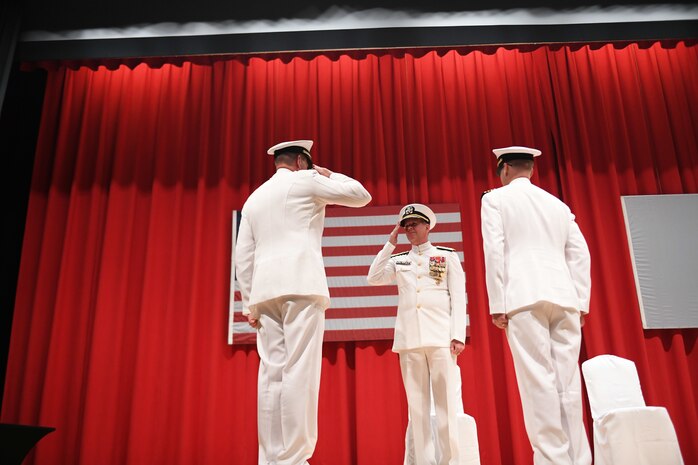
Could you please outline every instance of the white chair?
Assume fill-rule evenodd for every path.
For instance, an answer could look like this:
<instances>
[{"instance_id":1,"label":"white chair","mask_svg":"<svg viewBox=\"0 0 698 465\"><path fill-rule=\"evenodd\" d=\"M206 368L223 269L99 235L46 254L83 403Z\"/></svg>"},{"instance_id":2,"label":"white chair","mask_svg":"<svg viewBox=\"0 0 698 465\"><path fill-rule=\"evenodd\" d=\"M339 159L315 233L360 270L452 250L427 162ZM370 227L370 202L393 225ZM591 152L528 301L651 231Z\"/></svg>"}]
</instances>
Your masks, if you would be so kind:
<instances>
[{"instance_id":1,"label":"white chair","mask_svg":"<svg viewBox=\"0 0 698 465\"><path fill-rule=\"evenodd\" d=\"M649 407L645 405L636 368L634 362L612 355L600 355L582 363L582 370L587 390L593 419L594 453L594 465L683 465L682 459L675 430L665 407Z\"/></svg>"}]
</instances>

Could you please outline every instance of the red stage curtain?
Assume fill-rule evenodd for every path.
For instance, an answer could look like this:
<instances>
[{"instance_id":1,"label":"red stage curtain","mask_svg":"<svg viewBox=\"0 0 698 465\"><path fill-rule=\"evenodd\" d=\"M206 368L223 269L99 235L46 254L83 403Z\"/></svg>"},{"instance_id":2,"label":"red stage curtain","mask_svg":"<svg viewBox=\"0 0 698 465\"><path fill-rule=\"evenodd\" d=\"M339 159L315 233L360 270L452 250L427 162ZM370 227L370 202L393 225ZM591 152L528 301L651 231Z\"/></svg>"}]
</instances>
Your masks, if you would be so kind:
<instances>
[{"instance_id":1,"label":"red stage curtain","mask_svg":"<svg viewBox=\"0 0 698 465\"><path fill-rule=\"evenodd\" d=\"M698 463L698 356L694 347L698 330L642 331L619 195L698 192L698 46L681 42L623 45L321 54L301 57L228 57L170 64L105 67L54 67L49 75L23 247L2 416L2 421L55 426L58 430L38 445L32 464L256 464L256 383L258 360L254 347L228 347L226 341L232 209L239 209L250 192L273 173L271 159L264 154L267 147L286 138L313 138L317 163L360 179L374 196L373 205L459 202L462 210L471 337L460 359L465 410L477 420L482 464L521 465L532 463L511 362L504 335L492 325L488 316L479 220L480 193L498 185L491 149L516 143L542 149L534 181L570 204L591 246L593 270L592 312L584 331L583 359L612 352L636 361L648 404L667 406L676 427L686 463ZM407 413L397 358L386 341L325 344L320 401L320 437L312 464L401 464Z\"/></svg>"}]
</instances>

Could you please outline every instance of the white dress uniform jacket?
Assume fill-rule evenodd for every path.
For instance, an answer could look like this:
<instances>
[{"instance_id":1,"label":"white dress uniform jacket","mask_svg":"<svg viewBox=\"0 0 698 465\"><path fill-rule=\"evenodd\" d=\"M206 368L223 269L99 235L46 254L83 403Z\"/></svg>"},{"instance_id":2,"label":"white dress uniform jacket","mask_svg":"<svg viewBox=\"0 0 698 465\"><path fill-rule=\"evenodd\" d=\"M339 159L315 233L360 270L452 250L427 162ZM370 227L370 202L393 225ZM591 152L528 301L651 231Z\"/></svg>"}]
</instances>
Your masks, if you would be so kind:
<instances>
[{"instance_id":1,"label":"white dress uniform jacket","mask_svg":"<svg viewBox=\"0 0 698 465\"><path fill-rule=\"evenodd\" d=\"M312 170L291 171L282 167L273 176L250 195L242 210L242 217L235 252L236 273L241 293L244 314L254 313L254 308L259 303L286 295L320 296L325 302L325 309L329 304L329 294L321 250L321 238L324 226L325 206L329 204L357 207L365 206L371 199L370 193L357 181L340 173L334 173L328 178Z\"/></svg>"},{"instance_id":2,"label":"white dress uniform jacket","mask_svg":"<svg viewBox=\"0 0 698 465\"><path fill-rule=\"evenodd\" d=\"M591 286L590 271L590 256L586 242L569 208L559 199L533 184L526 178L516 178L507 185L490 192L483 196L481 211L483 243L486 268L486 282L491 314L507 313L543 300L563 307L573 308L588 313Z\"/></svg>"},{"instance_id":3,"label":"white dress uniform jacket","mask_svg":"<svg viewBox=\"0 0 698 465\"><path fill-rule=\"evenodd\" d=\"M382 285L396 283L399 291L398 306L393 349L396 352L426 347L450 347L451 340L456 340L464 343L466 334L466 298L465 275L457 253L452 249L435 247L429 242L414 247L408 252L391 256L395 246L388 242L375 258L369 270L367 279L370 285ZM430 274L430 264L441 263L441 259L445 265L441 279L437 282Z\"/></svg>"}]
</instances>

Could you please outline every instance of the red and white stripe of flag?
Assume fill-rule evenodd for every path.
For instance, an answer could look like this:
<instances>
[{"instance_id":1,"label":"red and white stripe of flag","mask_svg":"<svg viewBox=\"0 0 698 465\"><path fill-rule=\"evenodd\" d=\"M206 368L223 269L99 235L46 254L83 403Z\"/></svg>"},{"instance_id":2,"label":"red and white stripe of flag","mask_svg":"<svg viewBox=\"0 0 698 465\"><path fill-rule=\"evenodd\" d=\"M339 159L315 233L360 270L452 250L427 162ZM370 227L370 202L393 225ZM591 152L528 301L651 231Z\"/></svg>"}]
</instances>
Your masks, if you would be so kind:
<instances>
[{"instance_id":1,"label":"red and white stripe of flag","mask_svg":"<svg viewBox=\"0 0 698 465\"><path fill-rule=\"evenodd\" d=\"M326 313L324 341L334 341L392 339L397 309L397 286L369 286L366 279L370 264L386 242L397 220L397 214L403 206L385 206L381 207L366 207L358 209L337 207L327 207L322 243L322 250L332 304ZM462 264L463 252L460 210L458 204L438 204L430 206L436 214L438 226L428 237L433 244L456 249ZM234 265L232 265L228 344L239 344L254 343L256 339L255 330L247 324L247 319L241 313L242 307L239 293L234 276ZM233 211L233 252L239 223L239 211ZM406 239L401 233L396 253L410 249Z\"/></svg>"}]
</instances>

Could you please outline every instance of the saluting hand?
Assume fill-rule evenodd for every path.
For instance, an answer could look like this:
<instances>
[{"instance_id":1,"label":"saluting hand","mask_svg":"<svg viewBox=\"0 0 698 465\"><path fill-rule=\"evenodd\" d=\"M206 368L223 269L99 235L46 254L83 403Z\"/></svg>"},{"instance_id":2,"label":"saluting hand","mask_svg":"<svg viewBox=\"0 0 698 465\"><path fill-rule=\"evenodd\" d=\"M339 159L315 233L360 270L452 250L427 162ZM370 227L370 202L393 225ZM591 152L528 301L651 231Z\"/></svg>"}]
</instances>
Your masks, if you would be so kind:
<instances>
[{"instance_id":1,"label":"saluting hand","mask_svg":"<svg viewBox=\"0 0 698 465\"><path fill-rule=\"evenodd\" d=\"M320 166L314 163L313 168L315 170L321 175L329 178L330 176L333 172L330 170L326 168Z\"/></svg>"},{"instance_id":2,"label":"saluting hand","mask_svg":"<svg viewBox=\"0 0 698 465\"><path fill-rule=\"evenodd\" d=\"M388 240L393 246L397 245L397 241L399 229L400 227L399 223L398 223L393 230L390 235Z\"/></svg>"},{"instance_id":3,"label":"saluting hand","mask_svg":"<svg viewBox=\"0 0 698 465\"><path fill-rule=\"evenodd\" d=\"M248 324L253 328L257 328L259 325L259 320L253 317L252 316L250 313L248 316L247 314Z\"/></svg>"}]
</instances>

